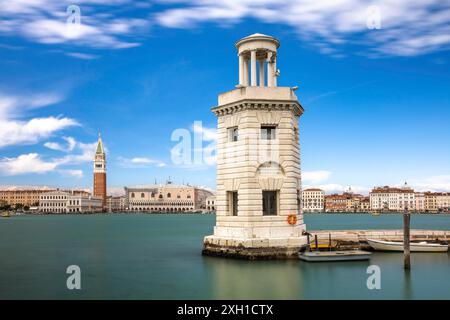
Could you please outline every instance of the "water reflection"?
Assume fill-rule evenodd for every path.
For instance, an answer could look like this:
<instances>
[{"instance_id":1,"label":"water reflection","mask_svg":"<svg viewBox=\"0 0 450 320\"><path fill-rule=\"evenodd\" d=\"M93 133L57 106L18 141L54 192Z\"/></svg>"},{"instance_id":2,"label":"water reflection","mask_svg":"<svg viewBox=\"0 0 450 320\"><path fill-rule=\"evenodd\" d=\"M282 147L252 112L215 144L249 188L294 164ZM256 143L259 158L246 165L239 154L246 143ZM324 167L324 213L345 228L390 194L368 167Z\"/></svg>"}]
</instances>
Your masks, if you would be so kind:
<instances>
[{"instance_id":1,"label":"water reflection","mask_svg":"<svg viewBox=\"0 0 450 320\"><path fill-rule=\"evenodd\" d=\"M210 281L212 299L304 299L302 287L302 273L299 267L299 261L295 260L277 261L252 261L210 257L204 257L203 262Z\"/></svg>"}]
</instances>

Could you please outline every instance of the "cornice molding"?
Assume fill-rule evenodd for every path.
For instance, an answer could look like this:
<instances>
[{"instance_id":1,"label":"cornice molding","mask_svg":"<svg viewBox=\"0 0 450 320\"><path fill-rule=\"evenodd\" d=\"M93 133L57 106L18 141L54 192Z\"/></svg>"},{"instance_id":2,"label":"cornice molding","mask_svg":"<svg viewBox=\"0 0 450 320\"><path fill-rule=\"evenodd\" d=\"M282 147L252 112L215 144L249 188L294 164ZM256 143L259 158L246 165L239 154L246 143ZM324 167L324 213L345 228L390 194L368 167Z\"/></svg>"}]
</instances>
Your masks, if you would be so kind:
<instances>
[{"instance_id":1,"label":"cornice molding","mask_svg":"<svg viewBox=\"0 0 450 320\"><path fill-rule=\"evenodd\" d=\"M293 112L296 116L300 116L303 114L304 110L300 103L296 101L288 100L284 101L262 100L252 100L244 99L228 104L214 107L210 110L217 116L221 116L238 112L246 110L257 110L280 111L289 111Z\"/></svg>"}]
</instances>

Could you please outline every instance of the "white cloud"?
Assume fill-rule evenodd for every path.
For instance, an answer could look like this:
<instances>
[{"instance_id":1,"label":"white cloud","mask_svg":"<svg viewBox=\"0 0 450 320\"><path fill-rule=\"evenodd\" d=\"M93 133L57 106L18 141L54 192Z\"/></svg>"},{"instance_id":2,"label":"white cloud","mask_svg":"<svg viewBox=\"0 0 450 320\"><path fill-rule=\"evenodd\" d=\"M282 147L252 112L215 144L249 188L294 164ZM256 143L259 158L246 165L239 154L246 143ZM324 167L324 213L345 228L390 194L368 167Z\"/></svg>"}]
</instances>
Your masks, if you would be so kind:
<instances>
[{"instance_id":1,"label":"white cloud","mask_svg":"<svg viewBox=\"0 0 450 320\"><path fill-rule=\"evenodd\" d=\"M83 171L78 169L63 169L58 171L63 175L71 177L80 178L84 177L83 176Z\"/></svg>"},{"instance_id":2,"label":"white cloud","mask_svg":"<svg viewBox=\"0 0 450 320\"><path fill-rule=\"evenodd\" d=\"M360 46L359 53L371 55L397 55L404 56L417 55L449 48L450 42L450 27L448 23L450 8L448 1L432 0L421 1L397 0L378 0L374 3L363 0L293 0L287 1L271 0L182 0L158 1L158 6L127 0L90 0L78 2L81 9L81 25L77 28L66 24L67 15L66 8L72 3L68 1L38 0L0 0L0 21L0 34L21 36L36 42L51 44L63 43L78 46L119 49L137 46L152 25L158 25L169 28L197 28L215 23L219 26L235 25L249 19L268 24L275 24L287 27L304 42L314 44L320 52L341 58L340 47L349 44ZM367 20L371 18L372 11L368 8L374 5L380 10L381 30L368 30ZM82 53L78 58L90 58ZM140 11L136 19L136 9Z\"/></svg>"},{"instance_id":3,"label":"white cloud","mask_svg":"<svg viewBox=\"0 0 450 320\"><path fill-rule=\"evenodd\" d=\"M0 120L0 148L8 145L25 144L33 144L45 138L49 137L56 132L71 127L79 125L75 120L65 117L49 117L45 118L35 118L27 121L9 120Z\"/></svg>"},{"instance_id":4,"label":"white cloud","mask_svg":"<svg viewBox=\"0 0 450 320\"><path fill-rule=\"evenodd\" d=\"M64 146L59 143L55 142L48 142L44 143L44 146L50 149L59 151L68 152L73 151L76 145L77 145L77 141L72 137L63 137L63 139L67 142L67 146Z\"/></svg>"},{"instance_id":5,"label":"white cloud","mask_svg":"<svg viewBox=\"0 0 450 320\"><path fill-rule=\"evenodd\" d=\"M67 166L71 166L93 161L97 142L89 143L82 143L77 141L72 137L63 137L67 144L64 146L56 142L48 142L43 145L51 149L68 153L62 157L45 160L39 154L35 153L22 154L17 157L8 157L0 158L0 175L7 176L36 173L46 173L54 171L60 173L61 175L79 178L83 177L83 171L79 169L67 168Z\"/></svg>"},{"instance_id":6,"label":"white cloud","mask_svg":"<svg viewBox=\"0 0 450 320\"><path fill-rule=\"evenodd\" d=\"M418 180L413 180L408 183L417 191L424 192L422 191L445 192L450 192L450 175L438 175L427 178Z\"/></svg>"},{"instance_id":7,"label":"white cloud","mask_svg":"<svg viewBox=\"0 0 450 320\"><path fill-rule=\"evenodd\" d=\"M73 119L61 116L55 117L54 116L25 120L19 119L29 110L49 106L58 103L63 99L61 95L49 93L45 94L25 94L10 95L0 92L0 148L8 145L27 144L34 144L41 140L49 137L56 132L63 130L67 128L79 125L77 121Z\"/></svg>"},{"instance_id":8,"label":"white cloud","mask_svg":"<svg viewBox=\"0 0 450 320\"><path fill-rule=\"evenodd\" d=\"M97 55L84 53L78 52L69 52L65 55L79 59L86 60L93 60L99 58L99 56Z\"/></svg>"},{"instance_id":9,"label":"white cloud","mask_svg":"<svg viewBox=\"0 0 450 320\"><path fill-rule=\"evenodd\" d=\"M119 163L122 167L127 168L142 168L152 166L161 167L165 167L166 165L165 163L159 160L154 159L146 157L138 157L130 158L132 159L122 157L118 157Z\"/></svg>"},{"instance_id":10,"label":"white cloud","mask_svg":"<svg viewBox=\"0 0 450 320\"><path fill-rule=\"evenodd\" d=\"M56 168L58 164L54 162L47 162L42 160L38 154L34 153L30 153L28 154L24 154L17 157L9 158L4 158L0 159L0 173L7 176L12 175L18 175L32 173L44 173L52 171Z\"/></svg>"},{"instance_id":11,"label":"white cloud","mask_svg":"<svg viewBox=\"0 0 450 320\"><path fill-rule=\"evenodd\" d=\"M23 114L23 112L29 110L48 106L56 104L62 101L64 99L60 94L50 93L33 94L25 93L13 95L0 92L0 119L11 118L15 118Z\"/></svg>"},{"instance_id":12,"label":"white cloud","mask_svg":"<svg viewBox=\"0 0 450 320\"><path fill-rule=\"evenodd\" d=\"M145 18L127 17L126 7L132 13L134 4L128 0L113 0L109 1L101 0L90 0L78 2L80 10L80 24L66 23L70 15L66 11L68 6L74 3L70 1L36 0L0 0L0 18L2 22L0 33L22 36L32 41L48 44L55 44L66 43L77 46L86 46L100 48L118 49L139 46L137 42L128 40L137 32L146 29L151 22ZM74 56L80 58L91 58L86 55L75 54ZM122 13L120 17L116 14L119 5Z\"/></svg>"},{"instance_id":13,"label":"white cloud","mask_svg":"<svg viewBox=\"0 0 450 320\"><path fill-rule=\"evenodd\" d=\"M286 25L293 29L302 39L316 44L319 50L327 54L335 54L340 45L349 43L360 45L364 52L368 51L390 55L399 55L403 56L416 55L448 48L450 44L448 18L450 10L450 4L437 0L421 1L417 2L404 0L380 0L375 3L369 3L364 0L346 0L324 1L296 0L288 1L262 0L221 1L213 0L175 0L170 3L179 5L156 14L156 21L165 27L178 28L191 28L202 23L213 22L220 24L235 24L249 18L256 19L266 23ZM376 5L379 9L381 21L381 29L369 30L367 26L367 20L371 18L372 12L368 8L372 5ZM353 40L357 37L358 41Z\"/></svg>"},{"instance_id":14,"label":"white cloud","mask_svg":"<svg viewBox=\"0 0 450 320\"><path fill-rule=\"evenodd\" d=\"M137 158L133 158L129 161L132 163L137 164L147 164L154 163L155 161L151 159L143 157L135 157Z\"/></svg>"},{"instance_id":15,"label":"white cloud","mask_svg":"<svg viewBox=\"0 0 450 320\"><path fill-rule=\"evenodd\" d=\"M330 177L332 173L330 171L320 170L318 171L308 171L302 172L302 179L303 181L307 181L313 183L318 183L322 182L326 180Z\"/></svg>"},{"instance_id":16,"label":"white cloud","mask_svg":"<svg viewBox=\"0 0 450 320\"><path fill-rule=\"evenodd\" d=\"M329 183L327 184L317 184L319 185L313 184L315 185L305 184L303 187L303 191L304 189L313 188L318 188L324 190L326 194L342 193L343 192L348 191L350 187L353 193L367 195L371 189L367 187L363 186L348 186L335 183Z\"/></svg>"}]
</instances>

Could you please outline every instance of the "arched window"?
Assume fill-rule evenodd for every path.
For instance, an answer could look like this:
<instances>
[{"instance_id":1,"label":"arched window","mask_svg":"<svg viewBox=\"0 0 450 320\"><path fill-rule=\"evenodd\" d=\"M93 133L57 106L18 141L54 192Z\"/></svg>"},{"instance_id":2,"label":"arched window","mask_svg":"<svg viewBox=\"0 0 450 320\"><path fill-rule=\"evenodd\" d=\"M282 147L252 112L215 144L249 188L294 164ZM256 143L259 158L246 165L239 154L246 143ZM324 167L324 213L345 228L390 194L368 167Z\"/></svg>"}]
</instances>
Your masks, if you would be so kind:
<instances>
[{"instance_id":1,"label":"arched window","mask_svg":"<svg viewBox=\"0 0 450 320\"><path fill-rule=\"evenodd\" d=\"M167 198L171 198L171 193L167 193Z\"/></svg>"},{"instance_id":2,"label":"arched window","mask_svg":"<svg viewBox=\"0 0 450 320\"><path fill-rule=\"evenodd\" d=\"M144 193L141 193L141 198L144 198L145 197Z\"/></svg>"},{"instance_id":3,"label":"arched window","mask_svg":"<svg viewBox=\"0 0 450 320\"><path fill-rule=\"evenodd\" d=\"M155 195L152 191L151 196L153 199Z\"/></svg>"},{"instance_id":4,"label":"arched window","mask_svg":"<svg viewBox=\"0 0 450 320\"><path fill-rule=\"evenodd\" d=\"M159 194L159 199L162 199L163 197L163 195L161 194Z\"/></svg>"},{"instance_id":5,"label":"arched window","mask_svg":"<svg viewBox=\"0 0 450 320\"><path fill-rule=\"evenodd\" d=\"M191 195L188 194L187 197L189 200L191 197Z\"/></svg>"},{"instance_id":6,"label":"arched window","mask_svg":"<svg viewBox=\"0 0 450 320\"><path fill-rule=\"evenodd\" d=\"M131 193L131 198L134 198L135 196L135 194L133 193Z\"/></svg>"},{"instance_id":7,"label":"arched window","mask_svg":"<svg viewBox=\"0 0 450 320\"><path fill-rule=\"evenodd\" d=\"M179 193L177 196L178 200L180 197Z\"/></svg>"}]
</instances>

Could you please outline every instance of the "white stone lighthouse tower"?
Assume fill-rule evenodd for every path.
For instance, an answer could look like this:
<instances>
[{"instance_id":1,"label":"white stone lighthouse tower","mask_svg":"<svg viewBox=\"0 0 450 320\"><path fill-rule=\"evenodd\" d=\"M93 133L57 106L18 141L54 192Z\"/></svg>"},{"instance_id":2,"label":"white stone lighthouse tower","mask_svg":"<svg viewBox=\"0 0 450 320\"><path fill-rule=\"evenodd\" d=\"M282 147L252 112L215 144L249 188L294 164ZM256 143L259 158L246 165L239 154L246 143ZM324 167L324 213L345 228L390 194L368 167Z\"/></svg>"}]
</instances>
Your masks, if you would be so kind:
<instances>
[{"instance_id":1,"label":"white stone lighthouse tower","mask_svg":"<svg viewBox=\"0 0 450 320\"><path fill-rule=\"evenodd\" d=\"M306 243L306 238L303 234L305 227L301 210L301 181L299 139L299 118L304 110L298 101L293 89L289 87L277 87L277 79L279 72L276 67L279 41L273 37L261 34L254 34L239 40L236 44L239 60L239 83L235 89L219 95L218 106L211 109L218 117L216 224L213 235L205 236L203 253L211 255L225 255L252 258L288 257L296 255L300 247Z\"/></svg>"}]
</instances>

